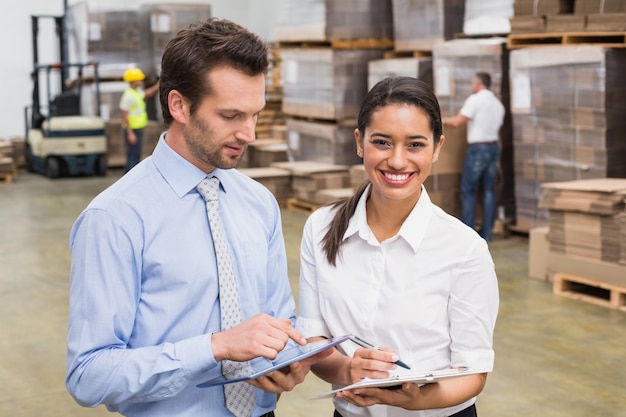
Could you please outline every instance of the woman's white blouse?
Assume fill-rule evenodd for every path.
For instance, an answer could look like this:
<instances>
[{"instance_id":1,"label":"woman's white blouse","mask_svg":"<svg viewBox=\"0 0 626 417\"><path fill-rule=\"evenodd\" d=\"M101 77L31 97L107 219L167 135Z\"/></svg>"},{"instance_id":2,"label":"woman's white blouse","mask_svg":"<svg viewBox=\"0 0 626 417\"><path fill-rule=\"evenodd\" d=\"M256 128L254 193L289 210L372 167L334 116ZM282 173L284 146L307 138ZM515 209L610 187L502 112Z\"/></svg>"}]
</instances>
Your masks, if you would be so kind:
<instances>
[{"instance_id":1,"label":"woman's white blouse","mask_svg":"<svg viewBox=\"0 0 626 417\"><path fill-rule=\"evenodd\" d=\"M306 337L323 336L328 337L355 334L378 345L393 347L412 370L421 371L467 366L477 371L491 372L494 364L493 335L499 303L498 285L493 261L486 242L474 231L433 204L423 187L421 197L396 236L379 243L367 225L365 203L369 189L363 195L344 235L344 242L334 267L327 262L321 242L335 211L327 206L315 211L306 222L302 238L298 328ZM344 416L428 416L449 415L472 404L473 399L463 404L446 409L411 412L396 407L378 406L362 409L339 400L335 405ZM346 341L341 347L350 357L358 346Z\"/></svg>"}]
</instances>

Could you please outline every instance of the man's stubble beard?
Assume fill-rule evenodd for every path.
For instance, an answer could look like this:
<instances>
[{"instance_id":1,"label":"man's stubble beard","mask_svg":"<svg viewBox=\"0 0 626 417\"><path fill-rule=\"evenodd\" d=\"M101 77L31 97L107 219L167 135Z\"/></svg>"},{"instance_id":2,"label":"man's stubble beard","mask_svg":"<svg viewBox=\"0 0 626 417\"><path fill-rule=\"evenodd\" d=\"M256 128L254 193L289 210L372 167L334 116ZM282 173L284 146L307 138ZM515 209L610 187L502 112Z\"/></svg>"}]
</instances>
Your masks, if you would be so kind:
<instances>
[{"instance_id":1,"label":"man's stubble beard","mask_svg":"<svg viewBox=\"0 0 626 417\"><path fill-rule=\"evenodd\" d=\"M222 155L223 144L215 145L214 140L215 134L207 125L194 116L192 116L189 125L185 127L183 134L186 144L191 154L197 159L211 166L222 169L228 169L235 168L239 163L243 154L231 158L227 158ZM244 153L247 151L247 144L239 144L245 146Z\"/></svg>"}]
</instances>

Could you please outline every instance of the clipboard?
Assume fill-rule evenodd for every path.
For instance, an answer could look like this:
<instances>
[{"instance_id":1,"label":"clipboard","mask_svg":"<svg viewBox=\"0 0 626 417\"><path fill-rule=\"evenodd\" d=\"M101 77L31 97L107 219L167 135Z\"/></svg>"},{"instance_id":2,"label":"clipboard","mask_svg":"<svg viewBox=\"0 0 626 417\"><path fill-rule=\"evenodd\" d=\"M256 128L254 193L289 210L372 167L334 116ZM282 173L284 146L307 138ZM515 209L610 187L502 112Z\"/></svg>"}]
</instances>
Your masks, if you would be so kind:
<instances>
[{"instance_id":1,"label":"clipboard","mask_svg":"<svg viewBox=\"0 0 626 417\"><path fill-rule=\"evenodd\" d=\"M479 373L484 373L481 371L474 371L469 368L463 367L461 368L454 368L441 370L421 372L405 372L393 375L388 378L382 379L373 379L367 378L357 383L352 384L314 396L313 399L318 399L332 397L337 392L359 388L387 388L399 386L406 382L410 382L420 385L436 382L446 379L467 375Z\"/></svg>"},{"instance_id":2,"label":"clipboard","mask_svg":"<svg viewBox=\"0 0 626 417\"><path fill-rule=\"evenodd\" d=\"M324 351L348 340L348 335L337 337L331 339L307 343L304 347L293 342L280 352L275 359L271 360L263 357L258 357L249 361L249 363L253 370L251 374L243 376L230 378L221 375L197 385L197 387L203 388L256 379L269 373L287 366L291 364L302 360Z\"/></svg>"}]
</instances>

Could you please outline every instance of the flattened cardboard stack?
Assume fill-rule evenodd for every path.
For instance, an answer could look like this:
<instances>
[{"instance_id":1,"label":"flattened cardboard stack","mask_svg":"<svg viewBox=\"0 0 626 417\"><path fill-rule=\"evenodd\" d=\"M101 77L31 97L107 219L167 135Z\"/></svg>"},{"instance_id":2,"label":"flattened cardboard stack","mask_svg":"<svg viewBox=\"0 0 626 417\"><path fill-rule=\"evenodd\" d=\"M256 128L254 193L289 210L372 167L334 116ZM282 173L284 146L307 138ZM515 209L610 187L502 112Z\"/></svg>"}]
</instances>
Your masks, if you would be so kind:
<instances>
[{"instance_id":1,"label":"flattened cardboard stack","mask_svg":"<svg viewBox=\"0 0 626 417\"><path fill-rule=\"evenodd\" d=\"M360 164L350 166L349 170L350 182L350 187L355 191L366 179L367 181L367 176L365 172L364 166L361 162Z\"/></svg>"},{"instance_id":2,"label":"flattened cardboard stack","mask_svg":"<svg viewBox=\"0 0 626 417\"><path fill-rule=\"evenodd\" d=\"M280 205L283 206L285 201L292 196L291 173L289 170L281 168L267 166L265 167L237 168L242 173L259 182L269 189L276 198Z\"/></svg>"},{"instance_id":3,"label":"flattened cardboard stack","mask_svg":"<svg viewBox=\"0 0 626 417\"><path fill-rule=\"evenodd\" d=\"M293 197L306 201L319 203L316 199L317 192L320 190L329 189L346 188L350 187L349 166L330 164L308 161L295 161L293 162L281 162L273 163L272 167L288 170L291 174L292 182Z\"/></svg>"},{"instance_id":4,"label":"flattened cardboard stack","mask_svg":"<svg viewBox=\"0 0 626 417\"><path fill-rule=\"evenodd\" d=\"M407 76L417 78L425 82L433 88L433 80L432 57L406 58L396 58L373 60L368 63L368 90L372 88L376 83L388 77L395 76Z\"/></svg>"},{"instance_id":5,"label":"flattened cardboard stack","mask_svg":"<svg viewBox=\"0 0 626 417\"><path fill-rule=\"evenodd\" d=\"M546 31L546 24L547 16L554 16L571 13L573 8L573 2L569 1L555 0L515 0L513 4L514 11L514 15L511 19L511 33L537 33Z\"/></svg>"},{"instance_id":6,"label":"flattened cardboard stack","mask_svg":"<svg viewBox=\"0 0 626 417\"><path fill-rule=\"evenodd\" d=\"M13 176L16 172L16 169L14 157L14 150L13 146L11 142L0 138L0 182L4 182L11 183Z\"/></svg>"},{"instance_id":7,"label":"flattened cardboard stack","mask_svg":"<svg viewBox=\"0 0 626 417\"><path fill-rule=\"evenodd\" d=\"M510 33L511 29L510 19L513 15L513 0L466 0L464 18L463 33L467 35L502 34Z\"/></svg>"},{"instance_id":8,"label":"flattened cardboard stack","mask_svg":"<svg viewBox=\"0 0 626 417\"><path fill-rule=\"evenodd\" d=\"M355 192L349 187L345 187L343 188L325 189L317 191L315 197L315 201L322 205L331 203L341 199L348 198L352 196Z\"/></svg>"},{"instance_id":9,"label":"flattened cardboard stack","mask_svg":"<svg viewBox=\"0 0 626 417\"><path fill-rule=\"evenodd\" d=\"M389 0L286 0L282 2L275 29L275 38L279 41L322 41L340 39L344 40L367 39L392 39L393 35L391 7Z\"/></svg>"},{"instance_id":10,"label":"flattened cardboard stack","mask_svg":"<svg viewBox=\"0 0 626 417\"><path fill-rule=\"evenodd\" d=\"M282 64L284 69L282 110L286 115L335 121L357 118L361 102L367 91L367 75L369 61L382 58L384 51L380 49L341 49L319 48L295 48L282 50Z\"/></svg>"},{"instance_id":11,"label":"flattened cardboard stack","mask_svg":"<svg viewBox=\"0 0 626 417\"><path fill-rule=\"evenodd\" d=\"M550 250L557 253L616 263L620 261L622 245L626 245L626 241L621 241L620 236L621 215L625 214L626 208L624 197L620 192L626 191L626 179L606 179L571 181L542 184L544 191L539 204L541 208L549 209L549 234Z\"/></svg>"},{"instance_id":12,"label":"flattened cardboard stack","mask_svg":"<svg viewBox=\"0 0 626 417\"><path fill-rule=\"evenodd\" d=\"M26 151L25 153L26 146L24 137L12 137L10 140L13 146L14 151L13 156L15 160L14 161L18 168L26 166Z\"/></svg>"},{"instance_id":13,"label":"flattened cardboard stack","mask_svg":"<svg viewBox=\"0 0 626 417\"><path fill-rule=\"evenodd\" d=\"M268 167L275 162L283 162L288 160L288 148L286 139L265 138L261 138L248 145L248 147L238 165L238 168L259 168Z\"/></svg>"},{"instance_id":14,"label":"flattened cardboard stack","mask_svg":"<svg viewBox=\"0 0 626 417\"><path fill-rule=\"evenodd\" d=\"M516 217L518 226L528 229L547 225L549 211L537 206L541 193L541 183L559 181L613 177L626 178L626 143L623 139L626 134L626 119L624 115L626 108L626 80L622 75L626 69L626 49L612 49L591 45L537 46L514 50L510 54L511 110L513 116L515 168Z\"/></svg>"},{"instance_id":15,"label":"flattened cardboard stack","mask_svg":"<svg viewBox=\"0 0 626 417\"><path fill-rule=\"evenodd\" d=\"M351 165L360 163L360 159L356 154L356 147L354 135L355 123L335 123L323 121L309 121L289 118L286 123L287 127L288 137L289 159L295 161L310 161L330 164Z\"/></svg>"},{"instance_id":16,"label":"flattened cardboard stack","mask_svg":"<svg viewBox=\"0 0 626 417\"><path fill-rule=\"evenodd\" d=\"M561 272L612 284L626 286L626 207L626 179L606 178L548 183L543 184L544 191L539 205L549 211L549 227L548 238L550 249L547 265L552 272ZM620 271L621 267L621 278L613 271ZM602 265L608 265L603 270Z\"/></svg>"},{"instance_id":17,"label":"flattened cardboard stack","mask_svg":"<svg viewBox=\"0 0 626 417\"><path fill-rule=\"evenodd\" d=\"M595 32L622 31L626 30L626 2L619 0L515 0L514 5L514 15L511 19L511 33L515 34L526 33L540 33Z\"/></svg>"},{"instance_id":18,"label":"flattened cardboard stack","mask_svg":"<svg viewBox=\"0 0 626 417\"><path fill-rule=\"evenodd\" d=\"M122 125L121 124L121 119L116 119L105 122L105 133L107 140L107 163L109 168L120 167L124 167L126 160L126 148Z\"/></svg>"},{"instance_id":19,"label":"flattened cardboard stack","mask_svg":"<svg viewBox=\"0 0 626 417\"><path fill-rule=\"evenodd\" d=\"M435 45L447 40L453 39L455 35L463 32L463 27L465 4L465 0L426 0L422 1L406 0L392 0L394 31L394 50L399 51L431 51Z\"/></svg>"},{"instance_id":20,"label":"flattened cardboard stack","mask_svg":"<svg viewBox=\"0 0 626 417\"><path fill-rule=\"evenodd\" d=\"M608 31L626 31L626 3L622 0L576 0L575 5L575 14L586 15L586 31L597 31L601 32Z\"/></svg>"},{"instance_id":21,"label":"flattened cardboard stack","mask_svg":"<svg viewBox=\"0 0 626 417\"><path fill-rule=\"evenodd\" d=\"M507 108L509 103L508 74L508 59L505 47L506 39L498 37L481 39L458 39L439 44L433 48L434 85L443 117L456 115L472 92L471 87L473 78L476 72L488 72L492 78L491 89ZM444 210L453 215L460 216L460 176L467 146L466 128L444 127L443 133L446 139L437 162L433 165L432 180L427 187L432 199L438 203ZM497 190L497 205L504 206L508 217L512 217L514 208L511 121L507 111L500 137L502 180Z\"/></svg>"}]
</instances>

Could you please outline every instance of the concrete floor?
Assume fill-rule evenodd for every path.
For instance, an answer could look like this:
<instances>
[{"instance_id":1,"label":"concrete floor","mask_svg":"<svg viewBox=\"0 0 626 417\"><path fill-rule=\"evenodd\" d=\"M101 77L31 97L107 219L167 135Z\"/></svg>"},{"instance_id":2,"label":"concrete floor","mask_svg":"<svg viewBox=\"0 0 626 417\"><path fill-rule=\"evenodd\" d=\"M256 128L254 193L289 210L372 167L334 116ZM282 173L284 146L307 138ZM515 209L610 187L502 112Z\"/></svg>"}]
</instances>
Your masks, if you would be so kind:
<instances>
[{"instance_id":1,"label":"concrete floor","mask_svg":"<svg viewBox=\"0 0 626 417\"><path fill-rule=\"evenodd\" d=\"M495 335L496 367L477 403L480 417L526 415L544 417L611 417L626 416L626 313L553 295L550 284L527 278L528 240L524 235L496 239L490 246L497 266L501 295L501 306ZM75 404L64 388L65 350L69 266L68 233L75 218L95 195L119 177L120 172L111 172L107 177L51 180L34 174L20 173L11 184L0 183L0 388L0 416L25 417L64 417L109 415L105 408L85 409ZM311 395L327 390L328 386L311 374L305 382L281 398L277 415L284 417L308 417L331 416L331 400L310 400ZM283 217L293 290L297 294L299 238L305 215L285 210Z\"/></svg>"}]
</instances>

